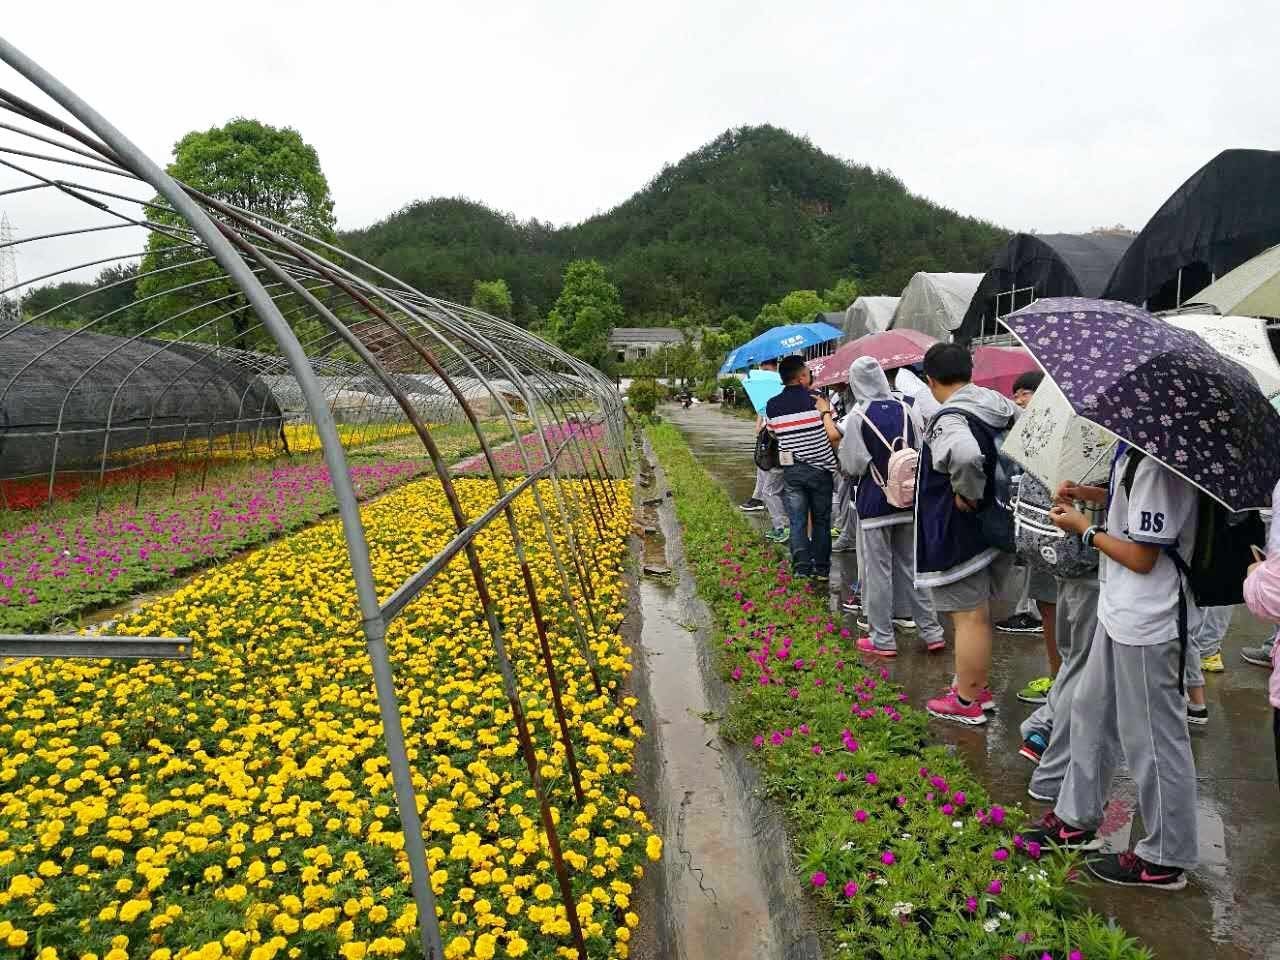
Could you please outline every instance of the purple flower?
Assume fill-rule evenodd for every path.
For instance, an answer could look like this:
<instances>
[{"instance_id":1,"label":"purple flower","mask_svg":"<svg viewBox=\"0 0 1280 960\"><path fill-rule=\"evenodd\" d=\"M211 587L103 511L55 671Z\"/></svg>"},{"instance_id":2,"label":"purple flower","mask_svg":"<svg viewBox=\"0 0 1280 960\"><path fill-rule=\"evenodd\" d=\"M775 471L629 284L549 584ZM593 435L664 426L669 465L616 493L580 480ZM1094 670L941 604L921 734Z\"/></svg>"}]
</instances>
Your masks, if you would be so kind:
<instances>
[{"instance_id":1,"label":"purple flower","mask_svg":"<svg viewBox=\"0 0 1280 960\"><path fill-rule=\"evenodd\" d=\"M1084 956L1080 950L1077 949L1070 952L1068 960L1084 960Z\"/></svg>"},{"instance_id":2,"label":"purple flower","mask_svg":"<svg viewBox=\"0 0 1280 960\"><path fill-rule=\"evenodd\" d=\"M896 857L892 851L884 851L881 856L881 861L886 865L893 865L896 861Z\"/></svg>"},{"instance_id":3,"label":"purple flower","mask_svg":"<svg viewBox=\"0 0 1280 960\"><path fill-rule=\"evenodd\" d=\"M968 913L976 913L978 906L978 900L970 895L965 902L965 908Z\"/></svg>"},{"instance_id":4,"label":"purple flower","mask_svg":"<svg viewBox=\"0 0 1280 960\"><path fill-rule=\"evenodd\" d=\"M993 824L999 825L1003 823L1005 816L1005 811L998 805L993 805L989 812L989 818Z\"/></svg>"},{"instance_id":5,"label":"purple flower","mask_svg":"<svg viewBox=\"0 0 1280 960\"><path fill-rule=\"evenodd\" d=\"M1007 860L1009 856L1009 851L1004 848L999 848L994 851L992 855L995 860L1003 862Z\"/></svg>"},{"instance_id":6,"label":"purple flower","mask_svg":"<svg viewBox=\"0 0 1280 960\"><path fill-rule=\"evenodd\" d=\"M753 745L757 750L762 749L765 741L763 735L757 735L753 740Z\"/></svg>"},{"instance_id":7,"label":"purple flower","mask_svg":"<svg viewBox=\"0 0 1280 960\"><path fill-rule=\"evenodd\" d=\"M865 823L869 816L866 810L859 809L854 812L854 819L860 823Z\"/></svg>"},{"instance_id":8,"label":"purple flower","mask_svg":"<svg viewBox=\"0 0 1280 960\"><path fill-rule=\"evenodd\" d=\"M836 781L842 783L847 781L848 777L846 773L842 771L838 771L835 776Z\"/></svg>"},{"instance_id":9,"label":"purple flower","mask_svg":"<svg viewBox=\"0 0 1280 960\"><path fill-rule=\"evenodd\" d=\"M1031 841L1026 844L1026 852L1031 858L1037 860L1040 858L1042 850L1041 845L1037 842Z\"/></svg>"},{"instance_id":10,"label":"purple flower","mask_svg":"<svg viewBox=\"0 0 1280 960\"><path fill-rule=\"evenodd\" d=\"M952 799L956 806L960 807L965 805L967 799L966 794L962 791L956 791L953 795Z\"/></svg>"},{"instance_id":11,"label":"purple flower","mask_svg":"<svg viewBox=\"0 0 1280 960\"><path fill-rule=\"evenodd\" d=\"M951 816L954 812L954 807L949 803L945 803L941 805L940 809L943 814L947 816Z\"/></svg>"},{"instance_id":12,"label":"purple flower","mask_svg":"<svg viewBox=\"0 0 1280 960\"><path fill-rule=\"evenodd\" d=\"M877 785L879 781L877 773L873 772L868 772L865 776L865 781L870 785Z\"/></svg>"},{"instance_id":13,"label":"purple flower","mask_svg":"<svg viewBox=\"0 0 1280 960\"><path fill-rule=\"evenodd\" d=\"M987 893L994 895L999 895L1002 891L1002 882L998 879L993 879L987 887Z\"/></svg>"},{"instance_id":14,"label":"purple flower","mask_svg":"<svg viewBox=\"0 0 1280 960\"><path fill-rule=\"evenodd\" d=\"M849 898L853 897L859 892L859 887L857 883L853 881L849 881L844 887L844 895Z\"/></svg>"},{"instance_id":15,"label":"purple flower","mask_svg":"<svg viewBox=\"0 0 1280 960\"><path fill-rule=\"evenodd\" d=\"M817 871L811 875L811 884L816 888L820 888L825 886L827 882L827 875L821 871Z\"/></svg>"}]
</instances>

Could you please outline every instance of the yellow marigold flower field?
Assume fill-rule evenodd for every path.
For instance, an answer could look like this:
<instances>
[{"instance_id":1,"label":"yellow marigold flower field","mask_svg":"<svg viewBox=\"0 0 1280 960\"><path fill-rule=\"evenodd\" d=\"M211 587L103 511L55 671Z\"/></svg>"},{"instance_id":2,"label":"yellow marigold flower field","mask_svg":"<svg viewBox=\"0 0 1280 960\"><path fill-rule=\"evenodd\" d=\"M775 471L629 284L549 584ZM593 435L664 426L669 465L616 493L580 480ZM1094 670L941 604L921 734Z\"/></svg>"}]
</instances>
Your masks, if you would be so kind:
<instances>
[{"instance_id":1,"label":"yellow marigold flower field","mask_svg":"<svg viewBox=\"0 0 1280 960\"><path fill-rule=\"evenodd\" d=\"M192 636L197 654L191 662L11 661L0 667L0 957L126 959L419 957L414 909L373 687L340 528L331 520L211 570L117 624L119 634ZM467 564L459 555L392 625L388 636L447 957L573 957L569 931L530 784ZM645 863L661 857L661 844L629 783L639 727L626 689L630 652L616 629L623 616L625 544L631 517L629 486L619 483L616 509L606 508L603 537L587 511L575 520L578 539L592 551L598 628L588 632L606 692L595 692L530 491L514 504L546 620L587 801L575 804L522 577L505 523L494 522L476 542L516 670L592 957L625 957L637 917L631 902ZM362 508L381 597L385 597L449 541L455 530L438 480L411 483ZM497 497L492 480L462 479L455 484L470 517L481 514ZM588 495L569 480L562 484L572 503Z\"/></svg>"}]
</instances>

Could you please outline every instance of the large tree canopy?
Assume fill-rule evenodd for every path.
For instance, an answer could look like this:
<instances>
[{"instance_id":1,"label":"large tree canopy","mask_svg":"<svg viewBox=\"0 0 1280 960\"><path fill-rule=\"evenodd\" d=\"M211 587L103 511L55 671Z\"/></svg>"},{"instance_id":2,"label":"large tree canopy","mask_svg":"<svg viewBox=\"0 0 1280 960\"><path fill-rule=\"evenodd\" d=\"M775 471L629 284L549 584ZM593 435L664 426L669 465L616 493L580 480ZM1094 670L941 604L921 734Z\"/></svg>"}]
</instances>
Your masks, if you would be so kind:
<instances>
[{"instance_id":1,"label":"large tree canopy","mask_svg":"<svg viewBox=\"0 0 1280 960\"><path fill-rule=\"evenodd\" d=\"M624 314L617 287L610 281L603 266L595 260L575 260L566 269L561 291L547 319L547 334L568 352L595 366L606 366L609 333L622 322Z\"/></svg>"},{"instance_id":2,"label":"large tree canopy","mask_svg":"<svg viewBox=\"0 0 1280 960\"><path fill-rule=\"evenodd\" d=\"M189 133L176 143L168 173L190 186L217 199L326 240L334 239L333 201L315 149L293 128L277 128L252 119L238 118L221 127ZM167 329L189 331L193 340L230 342L241 348L266 347L271 343L242 296L210 260L194 255L191 249L165 232L152 232L137 288L151 323L180 316L179 323L168 322ZM179 219L161 208L151 218L162 224L179 224ZM290 300L278 300L286 312Z\"/></svg>"}]
</instances>

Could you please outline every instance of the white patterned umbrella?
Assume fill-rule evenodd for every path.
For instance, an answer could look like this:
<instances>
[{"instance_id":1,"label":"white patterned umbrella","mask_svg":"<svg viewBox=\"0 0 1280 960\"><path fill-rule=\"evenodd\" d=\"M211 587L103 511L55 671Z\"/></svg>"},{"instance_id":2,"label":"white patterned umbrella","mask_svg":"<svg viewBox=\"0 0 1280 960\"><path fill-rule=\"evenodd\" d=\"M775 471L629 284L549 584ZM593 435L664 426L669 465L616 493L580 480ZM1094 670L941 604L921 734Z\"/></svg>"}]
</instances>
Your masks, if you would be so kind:
<instances>
[{"instance_id":1,"label":"white patterned umbrella","mask_svg":"<svg viewBox=\"0 0 1280 960\"><path fill-rule=\"evenodd\" d=\"M1082 482L1101 482L1107 475L1111 452L1116 440L1114 435L1076 414L1057 386L1047 377L1041 384L1025 411L1004 439L1002 451L1054 492L1062 481Z\"/></svg>"},{"instance_id":2,"label":"white patterned umbrella","mask_svg":"<svg viewBox=\"0 0 1280 960\"><path fill-rule=\"evenodd\" d=\"M1267 320L1246 316L1222 316L1203 314L1179 314L1163 318L1170 324L1197 334L1219 353L1244 367L1268 398L1275 398L1280 392L1280 365L1271 347L1266 328Z\"/></svg>"}]
</instances>

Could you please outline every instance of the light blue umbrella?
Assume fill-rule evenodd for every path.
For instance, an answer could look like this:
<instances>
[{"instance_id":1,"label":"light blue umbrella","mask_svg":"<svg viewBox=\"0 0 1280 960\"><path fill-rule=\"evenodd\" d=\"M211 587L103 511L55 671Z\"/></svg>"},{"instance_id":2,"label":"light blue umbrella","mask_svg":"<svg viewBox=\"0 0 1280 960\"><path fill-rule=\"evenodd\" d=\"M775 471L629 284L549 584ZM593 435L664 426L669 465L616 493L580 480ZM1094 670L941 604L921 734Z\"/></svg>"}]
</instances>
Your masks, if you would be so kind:
<instances>
[{"instance_id":1,"label":"light blue umbrella","mask_svg":"<svg viewBox=\"0 0 1280 960\"><path fill-rule=\"evenodd\" d=\"M843 334L840 330L826 323L816 322L781 326L773 328L731 351L720 369L720 375L725 375L734 371L748 368L769 360L797 353L808 347L840 338Z\"/></svg>"},{"instance_id":2,"label":"light blue umbrella","mask_svg":"<svg viewBox=\"0 0 1280 960\"><path fill-rule=\"evenodd\" d=\"M767 401L782 392L783 387L781 379L777 372L764 370L752 370L742 384L755 410L760 414L764 414Z\"/></svg>"}]
</instances>

